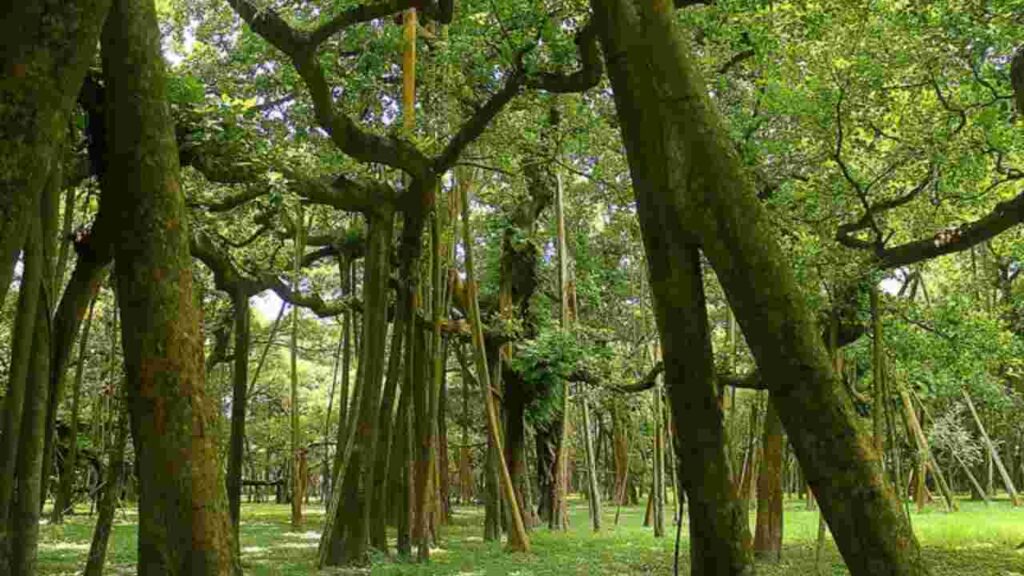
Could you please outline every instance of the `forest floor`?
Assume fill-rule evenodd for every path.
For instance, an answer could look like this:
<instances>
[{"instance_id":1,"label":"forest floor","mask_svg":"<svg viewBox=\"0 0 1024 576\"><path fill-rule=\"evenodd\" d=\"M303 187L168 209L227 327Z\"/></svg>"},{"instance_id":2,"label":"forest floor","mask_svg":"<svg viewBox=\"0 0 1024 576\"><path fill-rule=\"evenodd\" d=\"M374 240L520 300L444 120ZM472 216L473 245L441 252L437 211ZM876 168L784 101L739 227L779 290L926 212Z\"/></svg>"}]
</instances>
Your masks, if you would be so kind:
<instances>
[{"instance_id":1,"label":"forest floor","mask_svg":"<svg viewBox=\"0 0 1024 576\"><path fill-rule=\"evenodd\" d=\"M666 538L654 539L650 528L642 527L643 507L622 508L618 526L614 526L615 508L605 508L603 531L597 535L591 532L585 502L574 502L571 513L571 527L567 534L537 527L531 534L532 550L530 554L505 554L498 543L482 542L482 507L456 507L452 524L443 529L443 545L432 551L430 565L420 565L377 557L371 570L334 570L326 574L370 574L374 576L470 576L671 575L675 526L666 526ZM1024 550L1014 550L1024 539L1024 508L1014 509L1006 500L987 505L963 500L960 511L951 515L935 507L912 515L912 521L934 575L1024 576ZM312 505L306 509L306 531L290 531L288 505L244 504L242 514L242 554L246 574L285 576L315 574L315 556L323 515L322 509ZM41 575L79 575L89 548L93 517L72 515L63 526L44 525L41 530L39 561ZM780 564L759 564L758 575L815 575L815 546L819 513L806 510L804 502L795 500L786 503L783 558ZM118 514L108 556L108 575L135 574L136 520L133 510ZM830 538L823 555L821 574L840 575L848 574ZM680 574L689 574L686 558L686 526L684 521L680 559Z\"/></svg>"}]
</instances>

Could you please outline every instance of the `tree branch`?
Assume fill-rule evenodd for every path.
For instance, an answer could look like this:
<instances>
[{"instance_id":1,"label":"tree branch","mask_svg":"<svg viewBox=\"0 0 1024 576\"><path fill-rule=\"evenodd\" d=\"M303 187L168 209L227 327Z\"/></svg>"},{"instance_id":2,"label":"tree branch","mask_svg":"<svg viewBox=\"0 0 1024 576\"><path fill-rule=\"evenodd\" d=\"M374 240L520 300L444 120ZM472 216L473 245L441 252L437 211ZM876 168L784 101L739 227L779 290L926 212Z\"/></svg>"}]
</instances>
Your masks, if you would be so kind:
<instances>
[{"instance_id":1,"label":"tree branch","mask_svg":"<svg viewBox=\"0 0 1024 576\"><path fill-rule=\"evenodd\" d=\"M527 86L532 89L539 89L554 93L574 93L583 92L595 86L599 83L604 71L603 63L598 46L596 27L593 22L589 22L576 33L575 41L580 62L580 69L568 75L555 73L543 73L528 79Z\"/></svg>"},{"instance_id":2,"label":"tree branch","mask_svg":"<svg viewBox=\"0 0 1024 576\"><path fill-rule=\"evenodd\" d=\"M491 97L484 105L479 107L474 113L459 129L434 161L434 169L436 173L442 173L454 166L462 152L485 131L487 127L501 111L520 91L525 84L525 75L517 68L510 73L503 87Z\"/></svg>"},{"instance_id":3,"label":"tree branch","mask_svg":"<svg viewBox=\"0 0 1024 576\"><path fill-rule=\"evenodd\" d=\"M959 252L990 239L1010 228L1024 221L1024 191L1013 199L1000 203L989 214L975 221L953 228L942 230L931 237L910 242L897 246L883 249L877 252L877 263L882 270L905 266L943 255Z\"/></svg>"}]
</instances>

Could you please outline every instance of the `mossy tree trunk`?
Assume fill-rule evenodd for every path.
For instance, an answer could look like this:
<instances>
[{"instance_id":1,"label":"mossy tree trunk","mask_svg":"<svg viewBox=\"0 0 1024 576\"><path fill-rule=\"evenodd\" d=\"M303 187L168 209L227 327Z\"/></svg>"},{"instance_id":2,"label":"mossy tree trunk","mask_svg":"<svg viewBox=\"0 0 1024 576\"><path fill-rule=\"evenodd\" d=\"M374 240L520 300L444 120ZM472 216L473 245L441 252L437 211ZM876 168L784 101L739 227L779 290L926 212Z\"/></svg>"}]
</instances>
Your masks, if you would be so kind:
<instances>
[{"instance_id":1,"label":"mossy tree trunk","mask_svg":"<svg viewBox=\"0 0 1024 576\"><path fill-rule=\"evenodd\" d=\"M674 6L670 0L592 0L637 195L657 300L659 277L699 278L698 243L713 266L760 369L809 482L815 493L853 576L919 575L928 573L913 534L881 472L878 455L856 423L856 415L833 369L813 316L770 221L711 102L706 87L674 23ZM745 569L745 555L737 551L740 527L712 538L724 551L712 557L724 574ZM699 326L692 322L665 322L659 318L663 339L671 339L678 326ZM718 420L714 402L704 403L695 416L699 421ZM701 526L711 534L712 522L692 522L694 511L700 509L699 499L688 491L691 502L691 526ZM683 483L688 482L686 449L693 440L680 438ZM677 380L668 365L676 362L670 352L676 343L665 342L667 381ZM681 432L689 421L683 404L675 414ZM643 224L654 213L669 229ZM664 241L670 237L692 249L680 251ZM717 455L722 449L720 439L704 443ZM680 300L684 308L701 299L695 290L692 298ZM723 459L719 477L727 477ZM653 273L660 266L665 274ZM715 505L715 515L724 509Z\"/></svg>"},{"instance_id":2,"label":"mossy tree trunk","mask_svg":"<svg viewBox=\"0 0 1024 576\"><path fill-rule=\"evenodd\" d=\"M45 434L46 414L48 403L52 332L52 315L54 304L53 272L56 259L56 247L59 194L62 187L62 173L58 164L52 171L41 198L39 215L29 236L31 242L40 244L43 265L41 278L35 288L40 292L37 306L30 363L31 368L27 379L17 457L17 492L9 520L13 535L10 567L13 574L20 576L33 576L36 572L36 559L41 507L42 467Z\"/></svg>"},{"instance_id":3,"label":"mossy tree trunk","mask_svg":"<svg viewBox=\"0 0 1024 576\"><path fill-rule=\"evenodd\" d=\"M368 553L370 510L370 495L374 493L373 465L378 441L378 423L385 363L384 352L387 333L387 289L390 269L389 262L395 216L388 206L383 206L380 213L368 213L367 252L364 272L362 337L360 355L360 376L357 385L358 405L353 405L351 418L357 418L352 436L342 456L340 470L335 482L336 490L329 507L321 544L320 565L336 565L366 562Z\"/></svg>"},{"instance_id":4,"label":"mossy tree trunk","mask_svg":"<svg viewBox=\"0 0 1024 576\"><path fill-rule=\"evenodd\" d=\"M31 221L23 258L24 266L12 337L7 389L4 398L3 428L0 442L0 572L5 575L12 573L12 527L15 520L15 490L19 453L22 445L21 438L27 386L34 368L32 364L35 327L38 317L38 308L46 306L40 302L45 265L44 261L41 222L37 214Z\"/></svg>"},{"instance_id":5,"label":"mossy tree trunk","mask_svg":"<svg viewBox=\"0 0 1024 576\"><path fill-rule=\"evenodd\" d=\"M0 29L0 304L4 301L11 282L16 260L32 221L37 215L37 204L51 172L62 160L55 145L60 142L88 65L92 62L110 0L22 0L4 3Z\"/></svg>"},{"instance_id":6,"label":"mossy tree trunk","mask_svg":"<svg viewBox=\"0 0 1024 576\"><path fill-rule=\"evenodd\" d=\"M178 153L167 98L159 32L153 0L115 0L103 33L103 68L106 86L109 170L103 176L101 211L109 213L113 223L118 303L122 312L122 341L127 381L126 389L140 485L138 570L140 575L225 575L233 573L231 534L213 421L217 417L214 405L206 396L200 314L195 301L185 199L179 181Z\"/></svg>"}]
</instances>

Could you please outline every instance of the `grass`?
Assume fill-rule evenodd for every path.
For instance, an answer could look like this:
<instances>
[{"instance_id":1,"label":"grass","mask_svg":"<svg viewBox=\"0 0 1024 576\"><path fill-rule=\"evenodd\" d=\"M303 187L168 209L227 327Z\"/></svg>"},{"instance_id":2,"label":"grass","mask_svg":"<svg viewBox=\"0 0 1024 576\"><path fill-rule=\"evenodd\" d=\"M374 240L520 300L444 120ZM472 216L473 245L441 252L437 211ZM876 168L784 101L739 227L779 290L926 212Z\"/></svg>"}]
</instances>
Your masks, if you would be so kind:
<instances>
[{"instance_id":1,"label":"grass","mask_svg":"<svg viewBox=\"0 0 1024 576\"><path fill-rule=\"evenodd\" d=\"M455 510L453 522L443 530L441 548L433 550L431 564L423 565L380 557L375 559L372 569L332 571L336 574L370 574L374 576L538 576L671 574L675 529L664 539L654 539L650 529L642 527L643 508L623 508L618 526L613 526L614 508L606 508L602 533L591 533L585 504L574 503L568 534L537 527L531 534L533 550L528 554L506 554L499 543L482 542L482 508L460 507ZM912 515L912 522L934 575L1024 576L1024 550L1014 550L1024 539L1024 509L1013 509L1006 500L988 505L964 501L959 512L951 514L930 508ZM243 506L242 545L245 574L282 576L315 574L315 556L323 512L316 506L307 508L306 531L290 531L288 505L248 504ZM88 551L93 517L72 515L63 526L42 526L39 559L40 574L49 575L80 574ZM806 510L802 501L789 501L786 508L783 559L780 564L759 564L760 575L815 575L814 551L819 513ZM136 518L133 511L118 514L108 556L107 575L135 574ZM829 540L822 562L822 574L841 575L848 574L833 544ZM684 521L680 573L688 573L686 558L686 526Z\"/></svg>"}]
</instances>

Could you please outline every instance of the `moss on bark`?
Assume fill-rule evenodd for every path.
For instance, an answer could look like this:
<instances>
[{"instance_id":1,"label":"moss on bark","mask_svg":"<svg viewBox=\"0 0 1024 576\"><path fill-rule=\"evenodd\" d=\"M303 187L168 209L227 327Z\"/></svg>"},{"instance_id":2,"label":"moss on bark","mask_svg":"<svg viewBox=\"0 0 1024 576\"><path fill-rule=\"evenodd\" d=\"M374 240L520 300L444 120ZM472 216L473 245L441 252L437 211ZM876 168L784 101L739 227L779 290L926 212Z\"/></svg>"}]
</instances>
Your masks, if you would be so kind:
<instances>
[{"instance_id":1,"label":"moss on bark","mask_svg":"<svg viewBox=\"0 0 1024 576\"><path fill-rule=\"evenodd\" d=\"M856 423L856 415L831 366L817 326L774 229L712 105L704 83L675 28L670 0L593 0L631 168L640 196L645 187L658 186L645 210L674 213L713 265L770 391L795 450L849 568L855 576L918 575L927 573L915 538L881 472L878 455ZM670 255L673 270L689 266L685 252Z\"/></svg>"},{"instance_id":2,"label":"moss on bark","mask_svg":"<svg viewBox=\"0 0 1024 576\"><path fill-rule=\"evenodd\" d=\"M109 169L102 178L101 210L113 219L117 291L122 318L122 335L131 425L140 480L138 572L142 575L225 575L233 573L232 539L213 421L218 415L206 394L200 314L195 301L185 200L179 182L178 153L167 99L159 33L153 0L115 0L103 33L103 70L106 84Z\"/></svg>"}]
</instances>

